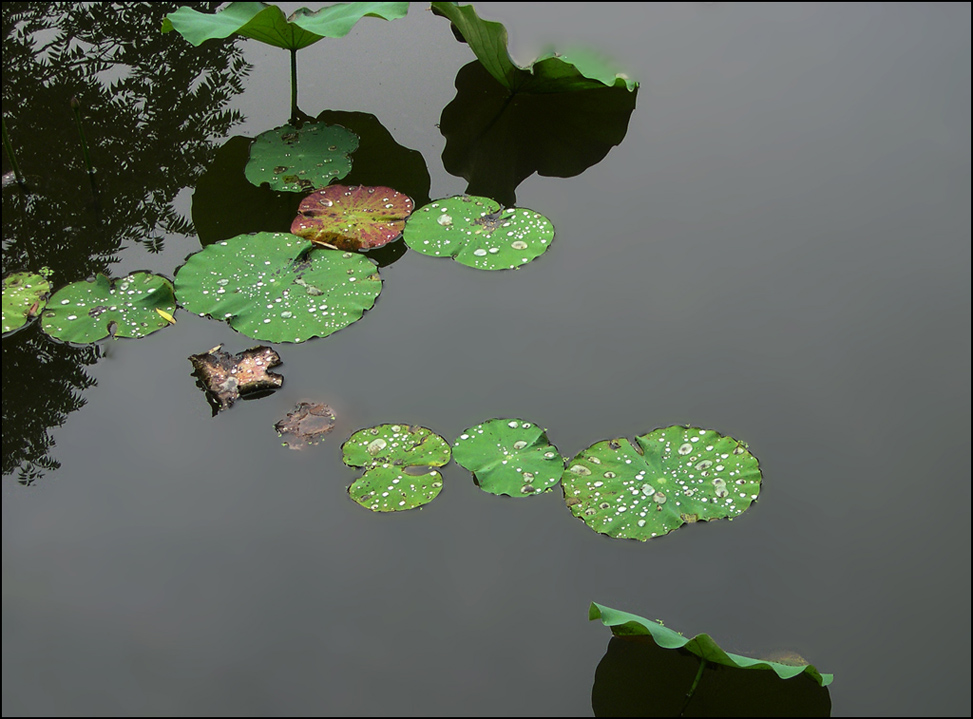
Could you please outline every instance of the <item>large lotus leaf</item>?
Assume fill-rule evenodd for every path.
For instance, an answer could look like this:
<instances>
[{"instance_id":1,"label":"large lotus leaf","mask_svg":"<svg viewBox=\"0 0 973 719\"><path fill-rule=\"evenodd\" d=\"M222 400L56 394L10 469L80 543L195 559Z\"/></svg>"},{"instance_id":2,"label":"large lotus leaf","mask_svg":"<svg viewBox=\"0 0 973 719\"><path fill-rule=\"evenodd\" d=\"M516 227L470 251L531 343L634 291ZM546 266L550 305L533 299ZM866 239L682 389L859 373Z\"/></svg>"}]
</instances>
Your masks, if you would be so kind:
<instances>
[{"instance_id":1,"label":"large lotus leaf","mask_svg":"<svg viewBox=\"0 0 973 719\"><path fill-rule=\"evenodd\" d=\"M299 207L299 215L291 225L291 232L314 243L348 251L357 250L364 251L381 247L401 236L405 221L414 208L411 198L388 187L376 187L333 185L306 196Z\"/></svg>"},{"instance_id":2,"label":"large lotus leaf","mask_svg":"<svg viewBox=\"0 0 973 719\"><path fill-rule=\"evenodd\" d=\"M267 183L272 190L302 192L327 186L331 181L345 176L351 170L352 162L349 155L357 149L359 140L355 134L338 125L325 125L318 123L307 123L299 128L287 125L260 134L254 141L250 151L250 159L245 168L245 175L250 182L258 186Z\"/></svg>"},{"instance_id":3,"label":"large lotus leaf","mask_svg":"<svg viewBox=\"0 0 973 719\"><path fill-rule=\"evenodd\" d=\"M48 277L50 272L43 268L40 274L27 272L14 273L4 278L2 286L2 334L19 328L38 315L46 306L51 287Z\"/></svg>"},{"instance_id":4,"label":"large lotus leaf","mask_svg":"<svg viewBox=\"0 0 973 719\"><path fill-rule=\"evenodd\" d=\"M492 419L465 430L453 443L453 456L456 462L474 474L477 485L485 491L494 494L521 497L549 491L560 481L565 462L548 440L545 430L535 424L519 419Z\"/></svg>"},{"instance_id":5,"label":"large lotus leaf","mask_svg":"<svg viewBox=\"0 0 973 719\"><path fill-rule=\"evenodd\" d=\"M313 248L311 243L288 233L269 233L263 232L218 242L191 256L176 274L176 288L180 304L189 311L227 321L233 328L249 337L269 342L302 342L313 337L324 337L355 322L370 308L381 291L382 283L374 264L362 255Z\"/></svg>"},{"instance_id":6,"label":"large lotus leaf","mask_svg":"<svg viewBox=\"0 0 973 719\"><path fill-rule=\"evenodd\" d=\"M184 6L167 15L163 22L162 32L176 31L197 47L208 39L221 39L237 34L281 48L296 50L304 48L326 37L336 38L345 36L360 19L367 16L391 20L406 16L409 3L375 2L339 3L313 12L303 7L287 18L278 6L257 2L234 2L215 13L203 13Z\"/></svg>"},{"instance_id":7,"label":"large lotus leaf","mask_svg":"<svg viewBox=\"0 0 973 719\"><path fill-rule=\"evenodd\" d=\"M525 68L518 66L509 55L507 32L503 24L481 20L471 5L460 6L450 2L431 2L433 13L447 17L486 69L501 85L514 92L548 93L589 89L595 87L622 87L634 92L639 83L621 72L607 59L591 51L577 50L567 55L551 51L541 56Z\"/></svg>"},{"instance_id":8,"label":"large lotus leaf","mask_svg":"<svg viewBox=\"0 0 973 719\"><path fill-rule=\"evenodd\" d=\"M589 620L599 619L617 636L641 636L650 635L658 646L669 649L685 649L705 661L731 667L743 669L770 670L774 672L782 679L789 679L805 673L823 687L831 683L833 679L833 674L822 674L812 665L803 663L797 664L785 664L773 661L752 658L726 652L707 634L699 634L689 640L681 634L659 623L629 613L592 603L589 609Z\"/></svg>"},{"instance_id":9,"label":"large lotus leaf","mask_svg":"<svg viewBox=\"0 0 973 719\"><path fill-rule=\"evenodd\" d=\"M643 541L666 534L686 523L735 517L747 509L760 492L761 473L757 460L742 443L711 430L672 425L637 437L637 448L625 438L599 442L584 450L569 462L562 478L565 500L572 513L596 531L617 538L631 538Z\"/></svg>"},{"instance_id":10,"label":"large lotus leaf","mask_svg":"<svg viewBox=\"0 0 973 719\"><path fill-rule=\"evenodd\" d=\"M176 308L172 283L164 277L146 272L137 272L114 281L99 273L93 280L76 282L58 290L51 298L42 316L42 328L47 334L63 340L78 343L91 343L109 336L141 338L167 326Z\"/></svg>"},{"instance_id":11,"label":"large lotus leaf","mask_svg":"<svg viewBox=\"0 0 973 719\"><path fill-rule=\"evenodd\" d=\"M406 222L404 238L409 247L420 253L433 256L450 257L463 264L477 269L492 270L514 269L535 259L547 250L554 236L554 227L547 218L531 210L520 208L503 208L495 201L485 197L471 196L456 196L436 201L414 212Z\"/></svg>"},{"instance_id":12,"label":"large lotus leaf","mask_svg":"<svg viewBox=\"0 0 973 719\"><path fill-rule=\"evenodd\" d=\"M450 461L450 446L444 439L427 428L402 424L386 424L360 430L342 445L344 463L353 467L364 467L366 473L349 487L349 495L360 505L375 512L390 512L416 508L433 500L442 490L442 476L436 469L416 475L405 470L410 467L442 467Z\"/></svg>"}]
</instances>

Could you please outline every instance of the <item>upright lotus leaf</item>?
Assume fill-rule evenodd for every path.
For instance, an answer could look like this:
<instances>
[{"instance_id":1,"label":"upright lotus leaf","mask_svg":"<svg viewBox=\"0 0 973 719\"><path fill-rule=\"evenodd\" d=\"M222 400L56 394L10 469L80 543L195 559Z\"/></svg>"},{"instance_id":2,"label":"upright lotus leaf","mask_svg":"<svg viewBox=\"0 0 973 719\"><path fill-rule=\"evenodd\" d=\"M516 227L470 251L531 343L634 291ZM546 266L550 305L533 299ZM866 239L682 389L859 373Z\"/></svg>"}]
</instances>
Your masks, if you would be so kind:
<instances>
[{"instance_id":1,"label":"upright lotus leaf","mask_svg":"<svg viewBox=\"0 0 973 719\"><path fill-rule=\"evenodd\" d=\"M75 343L91 343L109 336L141 338L169 325L166 315L172 316L176 309L172 283L164 277L146 272L137 272L114 281L101 274L90 280L73 283L57 291L51 298L46 309L42 314L42 328L48 335Z\"/></svg>"},{"instance_id":2,"label":"upright lotus leaf","mask_svg":"<svg viewBox=\"0 0 973 719\"><path fill-rule=\"evenodd\" d=\"M21 327L38 315L45 308L51 288L49 279L50 271L45 268L39 273L22 272L10 274L2 280L2 333L10 332Z\"/></svg>"},{"instance_id":3,"label":"upright lotus leaf","mask_svg":"<svg viewBox=\"0 0 973 719\"><path fill-rule=\"evenodd\" d=\"M761 472L757 460L742 443L714 431L682 426L671 426L637 437L635 447L626 438L599 442L584 450L569 462L562 478L565 501L571 512L594 530L612 537L645 540L666 534L686 523L735 517L747 509L760 492Z\"/></svg>"},{"instance_id":4,"label":"upright lotus leaf","mask_svg":"<svg viewBox=\"0 0 973 719\"><path fill-rule=\"evenodd\" d=\"M554 236L554 227L547 218L529 209L517 208L502 208L499 203L486 197L470 196L456 196L436 201L414 212L407 221L404 231L404 239L410 248L422 254L453 258L460 263L477 269L490 270L515 269L535 259L547 250Z\"/></svg>"},{"instance_id":5,"label":"upright lotus leaf","mask_svg":"<svg viewBox=\"0 0 973 719\"><path fill-rule=\"evenodd\" d=\"M299 128L288 125L260 134L254 141L250 151L250 159L245 168L245 175L250 182L258 186L267 183L272 190L302 192L327 186L331 181L345 176L351 170L352 162L349 155L358 148L358 136L341 126L307 123Z\"/></svg>"},{"instance_id":6,"label":"upright lotus leaf","mask_svg":"<svg viewBox=\"0 0 973 719\"><path fill-rule=\"evenodd\" d=\"M782 679L788 679L804 674L815 680L823 688L833 681L833 674L822 674L812 665L804 663L788 664L761 659L757 659L726 652L707 634L700 634L690 639L660 623L629 613L592 603L589 609L589 620L600 619L605 626L610 628L615 636L651 636L658 646L668 649L685 649L706 662L742 669L763 670L773 671Z\"/></svg>"},{"instance_id":7,"label":"upright lotus leaf","mask_svg":"<svg viewBox=\"0 0 973 719\"><path fill-rule=\"evenodd\" d=\"M308 195L302 202L298 210L299 214L291 226L291 232L314 243L338 249L352 251L357 250L364 251L381 247L401 236L405 221L413 209L412 199L388 187L376 187L333 185Z\"/></svg>"},{"instance_id":8,"label":"upright lotus leaf","mask_svg":"<svg viewBox=\"0 0 973 719\"><path fill-rule=\"evenodd\" d=\"M382 288L382 283L374 264L362 255L332 250L314 249L312 243L290 234L263 232L234 238L210 245L190 257L176 273L176 289L180 304L189 311L227 321L236 330L250 337L269 342L302 342L314 337L324 337L357 321L374 303Z\"/></svg>"},{"instance_id":9,"label":"upright lotus leaf","mask_svg":"<svg viewBox=\"0 0 973 719\"><path fill-rule=\"evenodd\" d=\"M550 443L544 430L535 424L519 419L498 419L489 420L465 430L453 443L453 456L456 462L474 474L477 485L485 491L494 494L521 497L550 491L560 480L564 467L563 459Z\"/></svg>"},{"instance_id":10,"label":"upright lotus leaf","mask_svg":"<svg viewBox=\"0 0 973 719\"><path fill-rule=\"evenodd\" d=\"M406 467L442 467L450 461L450 446L444 439L427 428L402 424L387 424L359 430L342 447L344 464L354 467L365 467L365 474L348 488L352 499L365 508L378 512L388 512L412 509L428 503L441 493L442 477L436 469L420 474L408 473Z\"/></svg>"},{"instance_id":11,"label":"upright lotus leaf","mask_svg":"<svg viewBox=\"0 0 973 719\"><path fill-rule=\"evenodd\" d=\"M485 68L500 84L513 92L548 93L590 89L594 87L623 87L630 91L636 90L639 83L617 69L612 62L594 52L579 50L564 54L551 51L541 56L525 68L518 66L509 55L507 32L502 24L480 19L471 5L460 6L457 2L431 2L433 13L447 17Z\"/></svg>"}]
</instances>

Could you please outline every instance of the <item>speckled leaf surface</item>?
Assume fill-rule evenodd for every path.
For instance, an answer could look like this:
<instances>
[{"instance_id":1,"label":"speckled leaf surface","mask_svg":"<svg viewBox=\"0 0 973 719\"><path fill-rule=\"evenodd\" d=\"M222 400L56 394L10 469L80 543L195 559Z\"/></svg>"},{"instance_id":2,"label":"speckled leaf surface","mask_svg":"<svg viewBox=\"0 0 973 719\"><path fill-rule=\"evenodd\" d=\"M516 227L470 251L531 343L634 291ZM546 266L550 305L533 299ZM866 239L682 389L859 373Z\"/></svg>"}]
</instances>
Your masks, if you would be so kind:
<instances>
[{"instance_id":1,"label":"speckled leaf surface","mask_svg":"<svg viewBox=\"0 0 973 719\"><path fill-rule=\"evenodd\" d=\"M584 450L568 462L562 478L565 501L571 512L594 530L612 537L645 540L666 534L686 523L736 517L748 508L760 492L761 472L758 462L743 443L710 430L673 425L637 437L635 446L626 438L599 442Z\"/></svg>"},{"instance_id":2,"label":"speckled leaf surface","mask_svg":"<svg viewBox=\"0 0 973 719\"><path fill-rule=\"evenodd\" d=\"M100 273L89 281L75 282L57 291L51 298L46 309L42 314L42 327L45 332L56 338L75 343L91 343L109 336L139 338L146 336L171 324L159 311L172 315L176 309L172 283L164 277L146 272L137 272L113 281Z\"/></svg>"},{"instance_id":3,"label":"speckled leaf surface","mask_svg":"<svg viewBox=\"0 0 973 719\"><path fill-rule=\"evenodd\" d=\"M314 243L350 251L364 251L381 247L400 237L407 217L412 213L413 205L411 198L388 187L377 187L333 185L308 195L301 203L298 216L292 224L291 232Z\"/></svg>"},{"instance_id":4,"label":"speckled leaf surface","mask_svg":"<svg viewBox=\"0 0 973 719\"><path fill-rule=\"evenodd\" d=\"M342 447L344 464L354 467L365 467L365 473L348 488L352 499L365 508L378 512L388 512L412 509L426 504L438 496L442 488L442 475L434 469L419 474L407 472L405 468L420 467L442 467L450 461L450 446L443 438L425 427L403 424L386 424L360 430L347 440Z\"/></svg>"},{"instance_id":5,"label":"speckled leaf surface","mask_svg":"<svg viewBox=\"0 0 973 719\"><path fill-rule=\"evenodd\" d=\"M375 264L360 254L313 248L311 242L287 233L256 233L218 242L191 256L176 274L176 291L180 304L189 311L227 321L233 328L249 337L269 342L302 342L314 337L324 337L357 321L374 303L383 286Z\"/></svg>"},{"instance_id":6,"label":"speckled leaf surface","mask_svg":"<svg viewBox=\"0 0 973 719\"><path fill-rule=\"evenodd\" d=\"M404 239L410 248L422 254L439 257L451 257L462 264L478 269L487 270L515 269L534 260L547 250L554 238L554 227L547 218L531 210L520 208L503 208L495 201L485 197L469 196L456 196L432 202L414 212L407 221L404 230Z\"/></svg>"},{"instance_id":7,"label":"speckled leaf surface","mask_svg":"<svg viewBox=\"0 0 973 719\"><path fill-rule=\"evenodd\" d=\"M709 662L736 668L774 671L782 680L806 674L824 688L833 681L833 675L821 673L811 664L788 664L767 660L748 657L726 652L707 634L701 634L688 638L658 622L652 621L639 616L594 603L589 607L589 620L599 620L617 636L651 636L658 646L668 649L684 649Z\"/></svg>"},{"instance_id":8,"label":"speckled leaf surface","mask_svg":"<svg viewBox=\"0 0 973 719\"><path fill-rule=\"evenodd\" d=\"M300 128L287 125L262 133L254 141L250 150L250 158L245 167L245 177L257 187L267 182L271 190L280 191L304 192L327 186L332 180L342 178L350 172L353 160L348 156L358 148L359 137L342 126L317 123L306 123Z\"/></svg>"},{"instance_id":9,"label":"speckled leaf surface","mask_svg":"<svg viewBox=\"0 0 973 719\"><path fill-rule=\"evenodd\" d=\"M453 456L456 462L474 474L477 485L487 493L523 497L550 491L560 480L564 467L563 459L548 439L544 429L535 424L521 419L497 418L468 428L453 442Z\"/></svg>"},{"instance_id":10,"label":"speckled leaf surface","mask_svg":"<svg viewBox=\"0 0 973 719\"><path fill-rule=\"evenodd\" d=\"M39 315L46 305L51 288L47 273L42 269L41 273L21 272L11 274L4 278L2 284L2 333L10 332L23 326L30 320Z\"/></svg>"}]
</instances>

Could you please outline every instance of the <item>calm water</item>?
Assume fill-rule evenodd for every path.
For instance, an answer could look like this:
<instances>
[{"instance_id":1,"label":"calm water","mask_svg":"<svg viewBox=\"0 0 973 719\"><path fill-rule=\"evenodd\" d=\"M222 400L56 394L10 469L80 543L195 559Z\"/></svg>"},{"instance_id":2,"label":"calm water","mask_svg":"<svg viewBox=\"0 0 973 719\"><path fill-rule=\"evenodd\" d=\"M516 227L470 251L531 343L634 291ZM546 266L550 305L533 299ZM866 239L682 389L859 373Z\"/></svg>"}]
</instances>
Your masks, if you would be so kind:
<instances>
[{"instance_id":1,"label":"calm water","mask_svg":"<svg viewBox=\"0 0 973 719\"><path fill-rule=\"evenodd\" d=\"M213 418L185 358L220 343L235 352L257 344L224 326L180 311L177 325L143 340L101 343L102 352L56 345L32 328L3 339L3 714L461 714L591 715L592 681L611 634L585 617L591 600L656 619L689 634L705 631L739 654L790 649L836 677L831 692L834 714L970 715L970 5L794 5L716 3L551 6L479 2L480 15L507 24L518 59L529 60L548 42L609 50L643 82L625 139L599 163L571 178L531 176L515 188L518 203L551 217L558 234L548 255L517 272L483 273L409 252L383 269L384 294L362 321L327 339L279 347L285 388ZM192 187L226 137L255 135L287 120L287 53L243 40L194 49L177 35L157 36L159 11L138 30L139 7L86 24L63 3L49 28L12 21L14 11L46 13L41 3L4 4L3 111L25 170L43 190L30 206L4 189L4 272L46 263L60 285L95 273L148 269L169 275L200 245L190 223ZM765 469L761 500L737 521L691 526L646 544L605 539L569 516L557 492L520 502L484 494L455 463L446 468L444 493L422 511L375 516L352 503L345 490L357 475L340 462L340 443L358 427L397 421L424 425L451 439L472 424L496 416L520 416L542 424L563 454L573 455L592 443L682 421L746 439ZM423 153L434 197L464 192L468 183L443 169L440 115L456 94L455 75L474 56L418 3L403 21L364 21L346 39L322 42L300 53L300 107L373 113L400 144ZM301 398L331 403L340 424L326 443L301 453L282 448L272 425ZM86 128L98 170L100 211L93 208L67 100L75 92L86 102ZM105 42L81 44L81 58L101 53L122 63L97 68L68 57L37 63L61 26L81 38L102 34Z\"/></svg>"}]
</instances>

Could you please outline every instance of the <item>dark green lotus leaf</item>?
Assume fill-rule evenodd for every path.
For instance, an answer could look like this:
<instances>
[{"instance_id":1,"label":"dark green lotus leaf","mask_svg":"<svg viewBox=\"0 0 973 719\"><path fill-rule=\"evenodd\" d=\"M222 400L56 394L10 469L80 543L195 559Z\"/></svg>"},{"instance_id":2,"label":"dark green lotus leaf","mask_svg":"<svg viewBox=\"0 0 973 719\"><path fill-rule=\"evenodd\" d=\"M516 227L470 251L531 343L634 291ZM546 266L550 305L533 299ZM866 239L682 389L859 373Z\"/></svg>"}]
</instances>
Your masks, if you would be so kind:
<instances>
[{"instance_id":1,"label":"dark green lotus leaf","mask_svg":"<svg viewBox=\"0 0 973 719\"><path fill-rule=\"evenodd\" d=\"M46 309L42 314L42 328L49 335L67 341L77 343L91 343L109 336L141 338L169 325L171 317L176 309L172 283L164 277L146 272L137 272L113 281L100 273L92 280L73 283L57 291L51 298Z\"/></svg>"},{"instance_id":2,"label":"dark green lotus leaf","mask_svg":"<svg viewBox=\"0 0 973 719\"><path fill-rule=\"evenodd\" d=\"M450 446L442 437L423 427L404 424L387 424L360 430L347 440L342 447L344 463L349 466L366 468L364 475L349 487L349 493L353 500L365 508L378 512L400 511L419 507L433 500L442 490L442 475L435 469L417 475L405 470L409 467L442 467L450 461Z\"/></svg>"},{"instance_id":3,"label":"dark green lotus leaf","mask_svg":"<svg viewBox=\"0 0 973 719\"><path fill-rule=\"evenodd\" d=\"M463 264L477 269L490 270L515 269L535 259L546 251L554 237L554 227L547 218L531 210L520 208L503 208L495 201L485 197L471 196L456 196L433 202L414 212L406 223L403 237L410 248L420 253L433 256L450 257Z\"/></svg>"},{"instance_id":4,"label":"dark green lotus leaf","mask_svg":"<svg viewBox=\"0 0 973 719\"><path fill-rule=\"evenodd\" d=\"M589 609L589 620L599 619L617 636L651 636L658 646L669 649L685 649L705 661L739 669L769 670L774 672L782 679L789 679L805 673L823 687L831 683L833 679L833 674L822 674L812 665L804 663L788 664L761 659L757 659L726 652L707 634L699 634L689 640L681 634L659 623L629 613L592 603Z\"/></svg>"},{"instance_id":5,"label":"dark green lotus leaf","mask_svg":"<svg viewBox=\"0 0 973 719\"><path fill-rule=\"evenodd\" d=\"M267 183L272 190L280 191L303 192L327 186L331 181L345 176L351 170L352 162L349 155L358 148L358 138L355 134L340 126L306 122L300 129L289 124L261 134L255 139L250 151L250 159L245 168L245 175L250 182L258 186Z\"/></svg>"},{"instance_id":6,"label":"dark green lotus leaf","mask_svg":"<svg viewBox=\"0 0 973 719\"><path fill-rule=\"evenodd\" d=\"M263 42L276 47L293 50L302 49L326 37L336 38L345 36L361 18L368 16L391 20L406 16L409 3L375 2L340 3L314 11L301 8L288 18L278 6L258 2L234 2L215 13L203 13L183 6L163 19L162 33L175 30L197 47L209 39L221 39L236 34Z\"/></svg>"},{"instance_id":7,"label":"dark green lotus leaf","mask_svg":"<svg viewBox=\"0 0 973 719\"><path fill-rule=\"evenodd\" d=\"M355 322L370 308L381 291L382 283L374 264L362 255L332 250L314 249L312 243L288 233L264 233L242 236L216 243L191 256L176 274L176 289L180 304L189 311L227 321L233 328L249 337L269 342L302 342L314 337L325 337Z\"/></svg>"},{"instance_id":8,"label":"dark green lotus leaf","mask_svg":"<svg viewBox=\"0 0 973 719\"><path fill-rule=\"evenodd\" d=\"M39 273L22 272L10 274L2 280L2 333L10 332L21 327L38 315L45 308L51 288L49 280L50 271L45 268Z\"/></svg>"},{"instance_id":9,"label":"dark green lotus leaf","mask_svg":"<svg viewBox=\"0 0 973 719\"><path fill-rule=\"evenodd\" d=\"M448 18L482 64L501 85L514 92L548 93L590 89L594 87L622 87L634 92L639 83L620 71L610 61L596 53L584 50L573 51L567 54L547 52L525 68L516 65L509 54L507 32L503 24L481 20L471 5L460 6L457 2L432 2L431 7L434 13Z\"/></svg>"},{"instance_id":10,"label":"dark green lotus leaf","mask_svg":"<svg viewBox=\"0 0 973 719\"><path fill-rule=\"evenodd\" d=\"M747 509L760 492L761 472L757 460L741 442L712 431L679 425L655 430L636 438L637 448L624 438L596 443L569 461L562 477L565 500L572 513L596 531L613 537L645 540L664 535L686 523L735 517Z\"/></svg>"},{"instance_id":11,"label":"dark green lotus leaf","mask_svg":"<svg viewBox=\"0 0 973 719\"><path fill-rule=\"evenodd\" d=\"M300 204L297 217L291 227L291 232L316 244L349 251L364 251L381 247L401 236L405 221L413 209L413 201L407 196L388 187L376 187L333 185L308 195Z\"/></svg>"},{"instance_id":12,"label":"dark green lotus leaf","mask_svg":"<svg viewBox=\"0 0 973 719\"><path fill-rule=\"evenodd\" d=\"M564 467L563 459L547 438L545 430L535 424L519 419L498 419L489 420L465 430L453 443L453 456L456 462L474 474L475 481L480 488L492 494L522 497L550 491L560 480Z\"/></svg>"}]
</instances>

